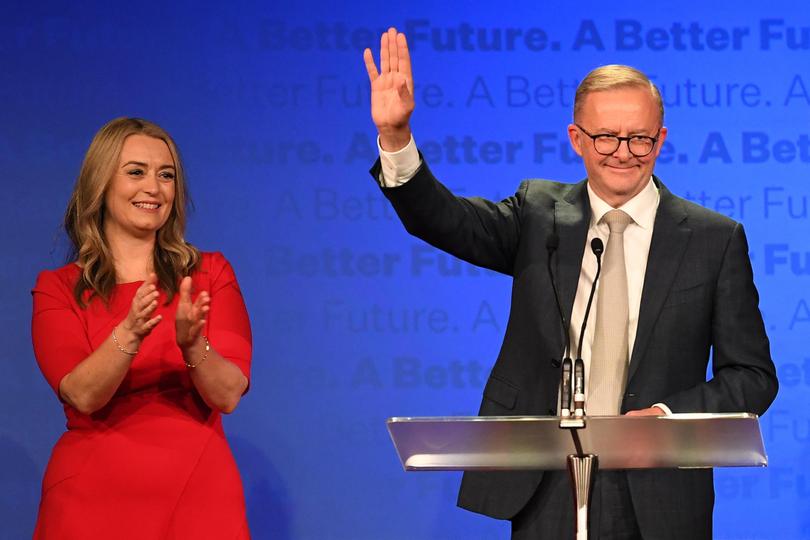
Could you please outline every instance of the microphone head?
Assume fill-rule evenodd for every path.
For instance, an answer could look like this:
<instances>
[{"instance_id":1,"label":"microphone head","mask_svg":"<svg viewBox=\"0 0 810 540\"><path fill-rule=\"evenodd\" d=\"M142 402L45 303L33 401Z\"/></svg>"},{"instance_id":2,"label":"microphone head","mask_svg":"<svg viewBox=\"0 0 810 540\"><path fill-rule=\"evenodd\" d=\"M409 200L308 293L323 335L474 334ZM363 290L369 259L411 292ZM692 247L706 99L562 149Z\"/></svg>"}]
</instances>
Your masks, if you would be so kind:
<instances>
[{"instance_id":1,"label":"microphone head","mask_svg":"<svg viewBox=\"0 0 810 540\"><path fill-rule=\"evenodd\" d=\"M548 251L553 251L557 249L559 245L559 237L557 233L551 233L547 238L546 247Z\"/></svg>"},{"instance_id":2,"label":"microphone head","mask_svg":"<svg viewBox=\"0 0 810 540\"><path fill-rule=\"evenodd\" d=\"M593 253L597 256L601 256L604 251L604 245L601 239L597 237L594 237L591 242L591 248Z\"/></svg>"}]
</instances>

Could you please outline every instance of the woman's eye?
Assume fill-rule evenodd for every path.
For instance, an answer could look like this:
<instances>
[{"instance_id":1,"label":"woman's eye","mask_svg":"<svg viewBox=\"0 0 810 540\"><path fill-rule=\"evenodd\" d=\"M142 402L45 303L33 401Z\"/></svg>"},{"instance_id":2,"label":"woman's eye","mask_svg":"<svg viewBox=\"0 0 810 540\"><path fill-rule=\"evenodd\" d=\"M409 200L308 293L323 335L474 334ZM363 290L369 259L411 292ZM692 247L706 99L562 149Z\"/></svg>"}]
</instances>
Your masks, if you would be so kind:
<instances>
[{"instance_id":1,"label":"woman's eye","mask_svg":"<svg viewBox=\"0 0 810 540\"><path fill-rule=\"evenodd\" d=\"M168 180L174 180L175 178L175 174L171 172L165 171L160 174L161 178Z\"/></svg>"},{"instance_id":2,"label":"woman's eye","mask_svg":"<svg viewBox=\"0 0 810 540\"><path fill-rule=\"evenodd\" d=\"M143 170L139 169L133 169L129 171L128 170L127 174L133 176L142 176L143 174Z\"/></svg>"}]
</instances>

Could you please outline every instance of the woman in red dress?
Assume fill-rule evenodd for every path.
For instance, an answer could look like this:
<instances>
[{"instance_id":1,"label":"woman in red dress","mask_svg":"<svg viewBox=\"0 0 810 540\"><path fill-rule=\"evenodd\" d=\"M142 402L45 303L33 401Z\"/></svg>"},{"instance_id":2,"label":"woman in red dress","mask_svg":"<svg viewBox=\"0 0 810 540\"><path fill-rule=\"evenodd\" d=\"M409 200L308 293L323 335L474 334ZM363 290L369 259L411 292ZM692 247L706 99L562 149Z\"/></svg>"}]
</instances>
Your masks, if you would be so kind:
<instances>
[{"instance_id":1,"label":"woman in red dress","mask_svg":"<svg viewBox=\"0 0 810 540\"><path fill-rule=\"evenodd\" d=\"M250 326L245 306L231 266L220 253L202 253L184 240L186 187L176 146L169 135L154 123L122 117L104 125L91 142L66 212L65 225L74 249L75 261L57 270L41 272L33 292L32 338L39 367L64 406L68 428L54 447L45 475L34 539L249 539L241 480L222 428L221 413L231 413L248 387L251 347Z\"/></svg>"}]
</instances>

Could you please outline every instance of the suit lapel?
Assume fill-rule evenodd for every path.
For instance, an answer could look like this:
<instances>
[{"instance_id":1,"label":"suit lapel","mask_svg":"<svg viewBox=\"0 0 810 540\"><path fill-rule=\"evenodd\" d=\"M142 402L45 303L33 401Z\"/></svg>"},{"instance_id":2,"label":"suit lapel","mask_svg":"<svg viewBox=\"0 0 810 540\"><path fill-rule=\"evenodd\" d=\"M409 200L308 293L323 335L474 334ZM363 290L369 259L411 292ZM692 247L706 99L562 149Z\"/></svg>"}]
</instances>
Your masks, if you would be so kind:
<instances>
[{"instance_id":1,"label":"suit lapel","mask_svg":"<svg viewBox=\"0 0 810 540\"><path fill-rule=\"evenodd\" d=\"M628 374L628 382L633 377L644 354L656 321L666 298L672 286L691 235L691 230L686 222L687 214L681 201L670 193L656 177L660 199L655 219L642 293L636 336Z\"/></svg>"},{"instance_id":2,"label":"suit lapel","mask_svg":"<svg viewBox=\"0 0 810 540\"><path fill-rule=\"evenodd\" d=\"M587 195L586 181L574 185L564 199L555 203L555 217L558 235L560 239L556 272L559 281L560 299L563 311L570 328L572 309L580 274L590 218L590 206Z\"/></svg>"}]
</instances>

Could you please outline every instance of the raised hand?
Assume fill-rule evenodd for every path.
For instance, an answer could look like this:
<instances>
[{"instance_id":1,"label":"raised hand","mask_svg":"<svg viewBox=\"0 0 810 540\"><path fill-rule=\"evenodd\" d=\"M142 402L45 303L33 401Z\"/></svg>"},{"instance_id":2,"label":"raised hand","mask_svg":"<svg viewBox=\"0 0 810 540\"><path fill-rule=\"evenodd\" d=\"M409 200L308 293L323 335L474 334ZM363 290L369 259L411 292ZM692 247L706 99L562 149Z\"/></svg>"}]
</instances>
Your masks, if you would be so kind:
<instances>
[{"instance_id":1,"label":"raised hand","mask_svg":"<svg viewBox=\"0 0 810 540\"><path fill-rule=\"evenodd\" d=\"M126 331L131 332L139 340L144 339L162 319L161 315L151 318L152 315L157 308L159 293L157 289L157 277L155 273L150 273L142 285L138 288L132 301L130 310L125 320L121 323L121 327Z\"/></svg>"},{"instance_id":2,"label":"raised hand","mask_svg":"<svg viewBox=\"0 0 810 540\"><path fill-rule=\"evenodd\" d=\"M380 143L385 151L397 151L409 142L411 134L409 124L409 119L415 107L413 81L409 52L405 35L392 27L381 36L380 57L380 71L376 67L371 50L367 48L364 52L364 59L371 86L371 115L380 135Z\"/></svg>"},{"instance_id":3,"label":"raised hand","mask_svg":"<svg viewBox=\"0 0 810 540\"><path fill-rule=\"evenodd\" d=\"M195 301L191 300L192 278L187 276L181 282L179 290L179 299L175 318L176 334L176 340L179 347L183 350L194 344L199 337L202 329L206 323L207 315L210 309L210 295L205 291L200 292Z\"/></svg>"}]
</instances>

